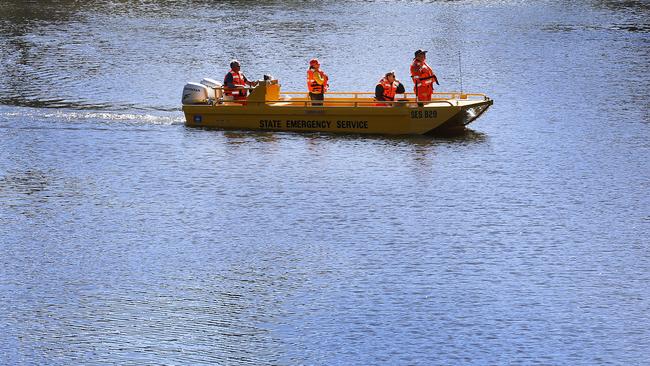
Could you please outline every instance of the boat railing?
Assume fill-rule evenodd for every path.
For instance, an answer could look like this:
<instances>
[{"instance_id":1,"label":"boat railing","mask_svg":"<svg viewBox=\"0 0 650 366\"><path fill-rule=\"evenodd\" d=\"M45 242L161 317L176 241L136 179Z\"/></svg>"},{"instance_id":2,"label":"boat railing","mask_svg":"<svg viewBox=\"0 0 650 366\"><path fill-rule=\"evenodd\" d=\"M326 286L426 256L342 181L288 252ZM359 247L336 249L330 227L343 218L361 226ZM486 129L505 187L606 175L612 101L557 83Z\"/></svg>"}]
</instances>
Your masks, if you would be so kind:
<instances>
[{"instance_id":1,"label":"boat railing","mask_svg":"<svg viewBox=\"0 0 650 366\"><path fill-rule=\"evenodd\" d=\"M219 104L230 105L246 105L251 106L267 105L275 107L354 107L370 107L374 108L391 107L407 107L412 108L426 106L429 104L442 103L451 106L457 106L452 101L443 99L424 102L417 102L414 100L380 101L369 99L364 100L360 99L347 98L329 99L322 101L313 101L309 99L299 98L301 99L284 99L260 101L249 101L245 100L237 101L234 100L219 102Z\"/></svg>"},{"instance_id":2,"label":"boat railing","mask_svg":"<svg viewBox=\"0 0 650 366\"><path fill-rule=\"evenodd\" d=\"M312 101L309 97L309 92L281 92L280 99L257 101L250 100L242 101L231 100L224 98L214 101L215 104L238 105L261 105L284 106L311 107L335 107L339 106L344 107L352 106L357 107L398 107L403 106L412 107L423 106L424 103L443 103L452 106L457 106L459 101L472 100L490 100L485 94L479 93L443 92L434 92L430 101L423 102L416 99L415 93L402 93L397 96L395 101L379 101L375 99L375 93L369 92L325 92L325 101ZM247 89L254 89L254 87L244 87ZM218 87L214 89L225 89Z\"/></svg>"},{"instance_id":3,"label":"boat railing","mask_svg":"<svg viewBox=\"0 0 650 366\"><path fill-rule=\"evenodd\" d=\"M313 107L351 107L387 107L410 106L417 106L416 102L412 100L382 101L378 101L373 99L337 98L336 99L330 98L323 101L313 101L307 98L301 98L297 99L290 99L270 100L263 102L252 102L252 104L265 104L275 106Z\"/></svg>"},{"instance_id":4,"label":"boat railing","mask_svg":"<svg viewBox=\"0 0 650 366\"><path fill-rule=\"evenodd\" d=\"M484 93L472 93L450 92L434 92L432 95L432 101L439 100L447 100L452 99L465 100L469 99L476 100L476 99L485 100L489 99ZM350 97L356 99L362 96L369 98L374 98L375 93L371 92L326 92L325 96L352 96ZM400 99L407 99L415 101L416 97L415 93L409 92L398 94L405 96ZM308 92L282 92L283 95L301 95L308 99Z\"/></svg>"}]
</instances>

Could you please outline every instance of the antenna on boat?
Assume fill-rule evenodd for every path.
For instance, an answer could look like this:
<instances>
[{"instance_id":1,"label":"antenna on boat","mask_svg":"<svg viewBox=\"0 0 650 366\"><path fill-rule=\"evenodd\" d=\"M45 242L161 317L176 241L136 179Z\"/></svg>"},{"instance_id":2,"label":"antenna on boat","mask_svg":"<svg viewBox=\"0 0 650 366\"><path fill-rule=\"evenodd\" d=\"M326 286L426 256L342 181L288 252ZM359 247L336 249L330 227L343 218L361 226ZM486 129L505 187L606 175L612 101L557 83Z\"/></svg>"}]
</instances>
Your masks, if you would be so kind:
<instances>
[{"instance_id":1,"label":"antenna on boat","mask_svg":"<svg viewBox=\"0 0 650 366\"><path fill-rule=\"evenodd\" d=\"M462 63L461 56L461 52L459 49L458 54L459 62L458 64L459 68L460 86L460 92L462 96L463 90L462 71Z\"/></svg>"}]
</instances>

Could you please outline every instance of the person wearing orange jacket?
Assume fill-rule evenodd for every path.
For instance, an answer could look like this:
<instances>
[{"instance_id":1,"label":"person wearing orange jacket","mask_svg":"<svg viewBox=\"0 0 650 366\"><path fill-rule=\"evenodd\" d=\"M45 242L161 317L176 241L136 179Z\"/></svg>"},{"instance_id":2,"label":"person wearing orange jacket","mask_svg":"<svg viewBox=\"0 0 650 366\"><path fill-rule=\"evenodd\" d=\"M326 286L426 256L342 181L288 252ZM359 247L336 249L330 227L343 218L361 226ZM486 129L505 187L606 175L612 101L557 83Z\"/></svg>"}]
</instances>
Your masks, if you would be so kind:
<instances>
[{"instance_id":1,"label":"person wearing orange jacket","mask_svg":"<svg viewBox=\"0 0 650 366\"><path fill-rule=\"evenodd\" d=\"M394 71L388 71L385 75L377 84L375 88L375 99L379 101L394 101L396 94L405 92L405 88L403 84L397 80ZM387 106L392 105L385 103L377 103L376 106Z\"/></svg>"},{"instance_id":2,"label":"person wearing orange jacket","mask_svg":"<svg viewBox=\"0 0 650 366\"><path fill-rule=\"evenodd\" d=\"M309 68L307 71L307 85L309 93L309 98L313 101L321 101L319 102L312 102L312 105L317 106L321 106L324 99L324 94L327 90L329 86L328 81L329 79L327 75L324 71L320 69L320 65L319 60L315 58L310 60L309 64Z\"/></svg>"},{"instance_id":3,"label":"person wearing orange jacket","mask_svg":"<svg viewBox=\"0 0 650 366\"><path fill-rule=\"evenodd\" d=\"M410 67L411 76L414 83L415 84L414 89L415 94L418 101L430 101L434 90L433 85L434 82L439 85L437 77L430 66L426 62L426 55L427 51L420 49L415 52L415 57Z\"/></svg>"},{"instance_id":4,"label":"person wearing orange jacket","mask_svg":"<svg viewBox=\"0 0 650 366\"><path fill-rule=\"evenodd\" d=\"M227 96L232 96L234 100L239 101L246 100L247 94L246 86L253 86L257 84L256 82L252 82L247 79L245 75L241 72L240 63L236 60L232 60L230 64L231 70L225 75L224 80L224 94Z\"/></svg>"}]
</instances>

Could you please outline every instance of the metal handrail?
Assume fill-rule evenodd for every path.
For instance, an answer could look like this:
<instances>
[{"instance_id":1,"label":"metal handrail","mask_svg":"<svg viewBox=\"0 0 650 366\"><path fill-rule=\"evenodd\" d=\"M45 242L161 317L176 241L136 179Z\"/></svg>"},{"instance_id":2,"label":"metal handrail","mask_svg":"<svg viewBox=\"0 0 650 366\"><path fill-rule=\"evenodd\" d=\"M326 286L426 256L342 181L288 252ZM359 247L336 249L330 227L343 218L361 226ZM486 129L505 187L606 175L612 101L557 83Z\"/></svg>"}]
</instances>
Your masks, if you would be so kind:
<instances>
[{"instance_id":1,"label":"metal handrail","mask_svg":"<svg viewBox=\"0 0 650 366\"><path fill-rule=\"evenodd\" d=\"M375 105L381 103L391 107L416 103L420 104L425 103L445 103L454 106L450 99L455 101L464 100L477 100L475 99L489 100L488 96L482 93L443 92L434 92L431 96L437 96L426 102L418 102L414 93L409 92L399 93L405 97L401 100L391 101L379 101L374 99L375 92L327 92L323 94L334 96L343 96L341 95L353 96L342 100L330 99L323 102L331 106L338 104L348 104L352 103L354 107L362 106L375 107L384 107ZM246 104L253 104L257 105L262 104L285 103L301 103L297 106L314 107L323 107L323 105L312 105L313 102L308 98L308 92L295 92L289 91L280 93L283 95L299 95L304 96L305 100L295 99L285 99L258 101L245 100ZM247 86L243 87L229 88L224 86L220 87L214 87L215 90L234 90L241 89L252 90L256 87ZM245 101L226 100L218 101L224 103L240 104ZM360 96L371 96L374 98L364 101L359 101ZM447 96L443 99L441 96ZM323 103L318 100L317 103Z\"/></svg>"},{"instance_id":2,"label":"metal handrail","mask_svg":"<svg viewBox=\"0 0 650 366\"><path fill-rule=\"evenodd\" d=\"M450 98L436 98L439 99L467 99L470 97L480 97L485 99L486 95L482 93L463 93L453 91L455 92L435 92L431 94L434 96L438 95L441 96L450 96ZM360 95L369 95L373 96L376 94L373 92L327 92L323 94L332 95L354 95L356 99L356 97ZM284 91L280 94L291 95L308 95L308 92L284 92ZM412 96L415 97L415 93L409 92L401 93L406 97Z\"/></svg>"},{"instance_id":3,"label":"metal handrail","mask_svg":"<svg viewBox=\"0 0 650 366\"><path fill-rule=\"evenodd\" d=\"M283 103L292 104L293 105L284 105L287 107L313 107L317 108L328 107L336 107L348 105L351 105L355 107L384 107L382 106L376 106L377 103L387 104L386 107L400 105L404 105L416 102L410 101L378 101L372 100L364 101L342 100L330 100L324 101L325 105L313 105L313 103L323 103L322 101L300 100L292 99L294 100L278 100L256 101L243 100L239 101L235 100L225 100L220 102L234 105L238 104L255 105L271 105L277 103L285 104Z\"/></svg>"},{"instance_id":4,"label":"metal handrail","mask_svg":"<svg viewBox=\"0 0 650 366\"><path fill-rule=\"evenodd\" d=\"M355 101L351 98L348 100L328 100L324 102L329 107L338 107L347 105L351 105L355 107L368 107L377 108L416 105L427 104L429 103L418 102L414 100L392 101L379 101L375 100L359 101ZM286 100L281 99L279 100L253 101L247 100L226 100L221 102L230 105L271 105L277 103L290 103L294 105L283 105L287 107L309 107L320 108L327 107L324 105L313 105L314 101L310 100L296 100L298 99ZM429 102L430 103L445 103L450 105L448 106L456 106L451 101L442 99ZM316 101L316 103L323 103L322 101ZM385 104L380 106L376 104Z\"/></svg>"}]
</instances>

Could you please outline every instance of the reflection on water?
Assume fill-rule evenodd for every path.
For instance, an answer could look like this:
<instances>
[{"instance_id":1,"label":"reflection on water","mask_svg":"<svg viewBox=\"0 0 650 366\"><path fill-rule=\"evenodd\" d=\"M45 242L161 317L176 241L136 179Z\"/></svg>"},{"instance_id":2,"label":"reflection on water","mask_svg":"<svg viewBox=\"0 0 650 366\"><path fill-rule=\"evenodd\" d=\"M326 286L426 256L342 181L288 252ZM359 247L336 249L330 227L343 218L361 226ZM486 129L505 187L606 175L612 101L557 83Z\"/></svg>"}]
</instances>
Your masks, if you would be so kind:
<instances>
[{"instance_id":1,"label":"reflection on water","mask_svg":"<svg viewBox=\"0 0 650 366\"><path fill-rule=\"evenodd\" d=\"M553 32L589 31L597 32L610 31L625 31L632 32L645 33L650 32L650 24L620 24L598 25L564 25L556 24L554 25L549 25L545 30Z\"/></svg>"},{"instance_id":2,"label":"reflection on water","mask_svg":"<svg viewBox=\"0 0 650 366\"><path fill-rule=\"evenodd\" d=\"M272 143L277 141L277 139L274 132L258 131L225 131L221 134L226 138L227 143L232 144L237 144L244 143L248 140L255 142L267 143ZM208 131L210 129L205 129Z\"/></svg>"},{"instance_id":3,"label":"reflection on water","mask_svg":"<svg viewBox=\"0 0 650 366\"><path fill-rule=\"evenodd\" d=\"M29 171L19 172L0 177L0 191L12 191L12 193L17 193L30 195L44 190L48 185L48 178L46 173L38 171Z\"/></svg>"},{"instance_id":4,"label":"reflection on water","mask_svg":"<svg viewBox=\"0 0 650 366\"><path fill-rule=\"evenodd\" d=\"M602 7L612 10L617 11L626 11L631 12L636 15L643 17L650 11L650 5L647 1L639 0L627 0L621 1L603 0L598 1L593 2L595 6Z\"/></svg>"},{"instance_id":5,"label":"reflection on water","mask_svg":"<svg viewBox=\"0 0 650 366\"><path fill-rule=\"evenodd\" d=\"M28 219L51 218L66 209L71 203L82 198L84 194L84 188L79 179L60 177L53 171L28 170L24 171L11 171L0 177L0 197L7 214L12 213L19 215L19 217Z\"/></svg>"}]
</instances>

